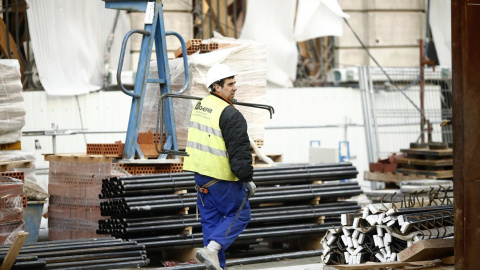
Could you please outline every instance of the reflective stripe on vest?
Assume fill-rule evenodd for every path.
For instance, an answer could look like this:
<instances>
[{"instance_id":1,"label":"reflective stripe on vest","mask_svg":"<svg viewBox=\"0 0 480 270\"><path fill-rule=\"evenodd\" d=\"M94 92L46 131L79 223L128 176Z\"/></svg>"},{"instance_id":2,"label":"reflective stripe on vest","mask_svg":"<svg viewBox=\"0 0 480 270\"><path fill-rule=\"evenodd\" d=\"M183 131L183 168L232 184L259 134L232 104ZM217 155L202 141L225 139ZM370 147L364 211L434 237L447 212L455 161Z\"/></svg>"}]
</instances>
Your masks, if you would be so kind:
<instances>
[{"instance_id":1,"label":"reflective stripe on vest","mask_svg":"<svg viewBox=\"0 0 480 270\"><path fill-rule=\"evenodd\" d=\"M184 159L183 169L187 171L191 171L195 172L218 179L225 180L234 181L238 180L231 170L229 162L228 155L225 144L219 124L219 120L222 112L229 104L213 95L211 95L198 102L192 111L188 132L188 138L186 148L186 152L190 155Z\"/></svg>"}]
</instances>

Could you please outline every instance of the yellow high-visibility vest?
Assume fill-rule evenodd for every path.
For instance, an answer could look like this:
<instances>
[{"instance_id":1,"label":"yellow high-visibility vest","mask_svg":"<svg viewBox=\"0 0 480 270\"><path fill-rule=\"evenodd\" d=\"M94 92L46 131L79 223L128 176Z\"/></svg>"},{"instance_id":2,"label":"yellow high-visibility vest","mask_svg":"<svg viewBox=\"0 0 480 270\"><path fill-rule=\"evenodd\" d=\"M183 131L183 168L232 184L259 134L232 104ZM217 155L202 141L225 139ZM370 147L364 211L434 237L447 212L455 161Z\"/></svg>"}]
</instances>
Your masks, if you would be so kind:
<instances>
[{"instance_id":1,"label":"yellow high-visibility vest","mask_svg":"<svg viewBox=\"0 0 480 270\"><path fill-rule=\"evenodd\" d=\"M190 155L184 158L183 170L195 172L221 180L237 181L238 179L231 170L227 151L219 124L219 120L222 112L229 104L213 95L211 95L198 102L192 111L189 125L186 152Z\"/></svg>"}]
</instances>

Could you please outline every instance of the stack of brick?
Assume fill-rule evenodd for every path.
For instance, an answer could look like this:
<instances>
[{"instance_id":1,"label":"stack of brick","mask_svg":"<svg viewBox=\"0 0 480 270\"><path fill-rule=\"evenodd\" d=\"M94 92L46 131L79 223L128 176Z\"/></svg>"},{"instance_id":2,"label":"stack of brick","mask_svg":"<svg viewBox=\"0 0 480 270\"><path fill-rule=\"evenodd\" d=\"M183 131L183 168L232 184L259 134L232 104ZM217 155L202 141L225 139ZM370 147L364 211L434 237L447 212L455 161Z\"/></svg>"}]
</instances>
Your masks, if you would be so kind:
<instances>
[{"instance_id":1,"label":"stack of brick","mask_svg":"<svg viewBox=\"0 0 480 270\"><path fill-rule=\"evenodd\" d=\"M49 200L48 215L49 241L69 239L75 239L99 237L96 233L98 226L98 220L102 218L100 211L100 203L105 200L99 198L102 188L102 180L110 177L116 176L150 174L182 172L183 168L182 163L117 163L118 159L110 157L95 155L78 155L59 154L55 155L46 155L45 160L49 161Z\"/></svg>"},{"instance_id":2,"label":"stack of brick","mask_svg":"<svg viewBox=\"0 0 480 270\"><path fill-rule=\"evenodd\" d=\"M211 42L207 40L197 39L192 39L185 42L187 55L191 55L198 52L201 54L206 53L208 53L224 47L230 46L230 43L225 43ZM182 47L180 47L175 50L175 58L183 57L183 51Z\"/></svg>"},{"instance_id":3,"label":"stack of brick","mask_svg":"<svg viewBox=\"0 0 480 270\"><path fill-rule=\"evenodd\" d=\"M101 218L99 206L101 201L98 196L101 189L101 180L111 175L112 163L90 162L86 159L78 162L70 162L50 161L49 183L48 187L50 196L48 214L49 240L74 239L97 237L95 230L97 226L98 219Z\"/></svg>"},{"instance_id":4,"label":"stack of brick","mask_svg":"<svg viewBox=\"0 0 480 270\"><path fill-rule=\"evenodd\" d=\"M386 159L380 159L375 163L369 163L369 171L372 172L389 173L393 173L397 170L398 164L397 160L400 158L404 158L405 156L404 154L400 154L398 155L394 153Z\"/></svg>"},{"instance_id":5,"label":"stack of brick","mask_svg":"<svg viewBox=\"0 0 480 270\"><path fill-rule=\"evenodd\" d=\"M23 211L26 201L23 195L23 181L9 176L9 173L2 172L0 175L0 244L11 244L17 232L24 230L25 224L23 217Z\"/></svg>"},{"instance_id":6,"label":"stack of brick","mask_svg":"<svg viewBox=\"0 0 480 270\"><path fill-rule=\"evenodd\" d=\"M114 143L100 144L97 143L87 144L87 155L100 155L114 157L120 157L123 155L124 149L125 144L120 141ZM159 154L155 145L156 138L157 136L157 140L160 140L160 136L155 133L148 131L149 132L139 133L138 135L138 139L137 141L141 150L143 154L147 158L158 158ZM164 136L162 145L166 142L166 138ZM158 149L161 150L161 145L158 145Z\"/></svg>"}]
</instances>

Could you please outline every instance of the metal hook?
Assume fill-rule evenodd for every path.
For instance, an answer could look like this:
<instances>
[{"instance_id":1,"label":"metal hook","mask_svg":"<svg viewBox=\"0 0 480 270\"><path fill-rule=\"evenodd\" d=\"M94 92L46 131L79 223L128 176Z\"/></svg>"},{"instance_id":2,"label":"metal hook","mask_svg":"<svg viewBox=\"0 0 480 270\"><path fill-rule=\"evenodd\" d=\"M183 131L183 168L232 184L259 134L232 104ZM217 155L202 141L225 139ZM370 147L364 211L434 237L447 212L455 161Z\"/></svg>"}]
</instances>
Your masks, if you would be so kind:
<instances>
[{"instance_id":1,"label":"metal hook","mask_svg":"<svg viewBox=\"0 0 480 270\"><path fill-rule=\"evenodd\" d=\"M385 211L388 211L388 209L383 202L384 198L388 195L386 194L384 194L381 199L380 202L385 209Z\"/></svg>"},{"instance_id":2,"label":"metal hook","mask_svg":"<svg viewBox=\"0 0 480 270\"><path fill-rule=\"evenodd\" d=\"M425 235L422 230L421 230L414 225L412 225L416 230L422 234L422 241L424 239ZM413 241L413 236L412 239Z\"/></svg>"},{"instance_id":3,"label":"metal hook","mask_svg":"<svg viewBox=\"0 0 480 270\"><path fill-rule=\"evenodd\" d=\"M419 192L417 192L416 197L417 201L419 205L421 204L423 208L423 199L422 197L422 202L420 202L419 197L421 194L425 192L423 189Z\"/></svg>"},{"instance_id":4,"label":"metal hook","mask_svg":"<svg viewBox=\"0 0 480 270\"><path fill-rule=\"evenodd\" d=\"M410 209L412 207L414 207L414 200L412 205L412 198L411 200L413 193L414 192L410 193L409 194L409 198L408 203L409 201L409 205Z\"/></svg>"},{"instance_id":5,"label":"metal hook","mask_svg":"<svg viewBox=\"0 0 480 270\"><path fill-rule=\"evenodd\" d=\"M393 203L393 199L397 192L394 192L391 197L390 199L391 203L391 204L392 209L396 210L394 211L397 212L397 208L394 202Z\"/></svg>"},{"instance_id":6,"label":"metal hook","mask_svg":"<svg viewBox=\"0 0 480 270\"><path fill-rule=\"evenodd\" d=\"M437 232L437 234L436 238L439 238L440 234L440 233L439 229L435 226L436 221L436 217L434 215L430 214L425 214L423 215L427 217L429 216L433 217L433 222L431 223L427 220L429 219L426 219L427 223L433 227L433 230L434 228Z\"/></svg>"},{"instance_id":7,"label":"metal hook","mask_svg":"<svg viewBox=\"0 0 480 270\"><path fill-rule=\"evenodd\" d=\"M447 190L446 188L445 190L445 194L443 200L443 204L447 198L447 203L450 204L450 198L448 197L448 193L451 187L452 186L448 186Z\"/></svg>"},{"instance_id":8,"label":"metal hook","mask_svg":"<svg viewBox=\"0 0 480 270\"><path fill-rule=\"evenodd\" d=\"M428 239L431 239L432 233L428 227L423 224L420 224L420 227L424 227L429 233L430 234ZM427 219L425 217L426 222L428 223ZM424 239L422 236L422 241ZM422 218L424 218L423 216Z\"/></svg>"},{"instance_id":9,"label":"metal hook","mask_svg":"<svg viewBox=\"0 0 480 270\"><path fill-rule=\"evenodd\" d=\"M447 234L447 229L443 224L444 216L443 218L443 213L439 212L438 214L441 215L441 222L438 222L437 220L437 224L441 226L444 230L444 232L442 238L445 238L446 232ZM438 213L434 213L436 214Z\"/></svg>"}]
</instances>

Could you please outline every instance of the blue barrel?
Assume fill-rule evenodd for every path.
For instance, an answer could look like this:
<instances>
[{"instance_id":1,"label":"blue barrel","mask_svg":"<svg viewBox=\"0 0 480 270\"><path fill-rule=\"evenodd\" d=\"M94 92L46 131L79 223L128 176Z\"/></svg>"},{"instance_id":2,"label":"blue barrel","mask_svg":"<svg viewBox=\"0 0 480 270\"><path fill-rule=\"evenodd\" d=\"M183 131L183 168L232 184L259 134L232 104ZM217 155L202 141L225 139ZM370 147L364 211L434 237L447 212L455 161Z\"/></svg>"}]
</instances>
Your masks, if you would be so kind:
<instances>
[{"instance_id":1,"label":"blue barrel","mask_svg":"<svg viewBox=\"0 0 480 270\"><path fill-rule=\"evenodd\" d=\"M42 214L45 201L27 201L27 207L23 209L23 218L25 222L25 231L29 233L25 243L35 243L38 238Z\"/></svg>"}]
</instances>

